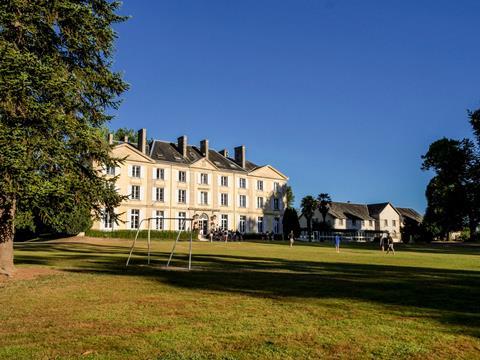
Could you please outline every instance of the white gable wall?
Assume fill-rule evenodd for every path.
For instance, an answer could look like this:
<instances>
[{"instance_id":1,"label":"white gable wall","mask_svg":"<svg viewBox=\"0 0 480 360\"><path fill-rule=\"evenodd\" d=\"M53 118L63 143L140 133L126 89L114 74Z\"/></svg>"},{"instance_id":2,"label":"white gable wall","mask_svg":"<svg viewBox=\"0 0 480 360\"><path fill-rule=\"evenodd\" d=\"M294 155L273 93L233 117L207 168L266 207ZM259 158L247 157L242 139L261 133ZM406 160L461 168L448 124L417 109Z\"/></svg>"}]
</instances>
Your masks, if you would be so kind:
<instances>
[{"instance_id":1,"label":"white gable wall","mask_svg":"<svg viewBox=\"0 0 480 360\"><path fill-rule=\"evenodd\" d=\"M396 210L395 210L389 203L379 215L378 224L378 228L382 231L388 231L392 237L396 240L400 239L400 217Z\"/></svg>"}]
</instances>

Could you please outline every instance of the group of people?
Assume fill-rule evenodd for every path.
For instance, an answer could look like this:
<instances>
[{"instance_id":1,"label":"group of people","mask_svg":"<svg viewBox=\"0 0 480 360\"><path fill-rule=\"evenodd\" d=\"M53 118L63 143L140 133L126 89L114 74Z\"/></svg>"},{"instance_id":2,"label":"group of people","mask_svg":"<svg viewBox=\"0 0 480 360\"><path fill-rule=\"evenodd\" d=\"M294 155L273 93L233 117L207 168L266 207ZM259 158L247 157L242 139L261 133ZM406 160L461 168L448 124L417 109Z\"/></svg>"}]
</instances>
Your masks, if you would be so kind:
<instances>
[{"instance_id":1,"label":"group of people","mask_svg":"<svg viewBox=\"0 0 480 360\"><path fill-rule=\"evenodd\" d=\"M394 254L395 254L393 238L392 237L389 233L383 233L380 239L380 247L382 252L386 251L385 250L385 246L387 249L386 248L387 255L390 251Z\"/></svg>"},{"instance_id":2,"label":"group of people","mask_svg":"<svg viewBox=\"0 0 480 360\"><path fill-rule=\"evenodd\" d=\"M263 240L273 241L274 239L275 234L272 230L272 232L267 231L267 232L261 234L262 241Z\"/></svg>"},{"instance_id":3,"label":"group of people","mask_svg":"<svg viewBox=\"0 0 480 360\"><path fill-rule=\"evenodd\" d=\"M386 253L393 252L391 253L395 254L394 246L394 242L392 236L387 232L383 233L380 239L380 247L382 252L384 252L386 247ZM340 252L340 248L341 236L337 233L334 238L334 242L336 251L338 253ZM290 245L290 247L293 247L295 239L294 233L295 232L291 231L288 236Z\"/></svg>"},{"instance_id":4,"label":"group of people","mask_svg":"<svg viewBox=\"0 0 480 360\"><path fill-rule=\"evenodd\" d=\"M211 230L208 235L210 242L217 241L222 241L226 242L231 241L241 241L243 240L243 236L241 232L240 231L226 230L216 229L218 230Z\"/></svg>"}]
</instances>

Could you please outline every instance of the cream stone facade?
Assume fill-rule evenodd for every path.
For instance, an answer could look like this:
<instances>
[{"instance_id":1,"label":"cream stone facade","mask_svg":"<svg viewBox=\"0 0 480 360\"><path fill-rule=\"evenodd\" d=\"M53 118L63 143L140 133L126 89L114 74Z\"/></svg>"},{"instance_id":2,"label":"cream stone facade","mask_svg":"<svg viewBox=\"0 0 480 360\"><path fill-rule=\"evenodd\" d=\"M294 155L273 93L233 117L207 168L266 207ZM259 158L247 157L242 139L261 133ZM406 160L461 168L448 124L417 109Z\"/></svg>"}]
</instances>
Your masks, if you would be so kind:
<instances>
[{"instance_id":1,"label":"cream stone facade","mask_svg":"<svg viewBox=\"0 0 480 360\"><path fill-rule=\"evenodd\" d=\"M122 166L114 169L103 169L109 176L118 176L116 184L118 190L121 194L130 196L114 211L121 216L117 225L106 216L99 221L95 222L92 228L100 230L148 228L148 221L141 221L152 217L151 230L180 230L183 223L180 219L198 217L201 233L206 234L211 230L224 229L246 233L281 232L281 227L285 201L284 191L288 178L270 165L258 166L246 160L245 146L235 147L235 158L230 158L226 150L219 152L209 149L208 140L202 141L199 147L187 145L187 136L180 137L176 143L155 140L148 145L146 141L146 130L140 130L137 145L125 141L112 146L112 155L117 158L126 158ZM190 227L190 222L186 222L186 227Z\"/></svg>"}]
</instances>

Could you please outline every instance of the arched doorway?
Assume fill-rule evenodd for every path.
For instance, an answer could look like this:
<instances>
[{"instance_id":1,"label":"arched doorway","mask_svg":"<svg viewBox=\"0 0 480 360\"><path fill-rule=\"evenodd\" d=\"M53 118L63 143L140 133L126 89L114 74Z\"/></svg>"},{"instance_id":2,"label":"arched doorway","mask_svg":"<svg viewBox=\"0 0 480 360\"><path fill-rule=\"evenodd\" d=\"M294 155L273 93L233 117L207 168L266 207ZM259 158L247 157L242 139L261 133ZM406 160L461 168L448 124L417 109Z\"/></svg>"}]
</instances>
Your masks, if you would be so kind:
<instances>
[{"instance_id":1,"label":"arched doorway","mask_svg":"<svg viewBox=\"0 0 480 360\"><path fill-rule=\"evenodd\" d=\"M202 237L207 237L208 233L209 218L207 214L203 213L203 214L199 216L199 220L198 220L200 235L204 236Z\"/></svg>"}]
</instances>

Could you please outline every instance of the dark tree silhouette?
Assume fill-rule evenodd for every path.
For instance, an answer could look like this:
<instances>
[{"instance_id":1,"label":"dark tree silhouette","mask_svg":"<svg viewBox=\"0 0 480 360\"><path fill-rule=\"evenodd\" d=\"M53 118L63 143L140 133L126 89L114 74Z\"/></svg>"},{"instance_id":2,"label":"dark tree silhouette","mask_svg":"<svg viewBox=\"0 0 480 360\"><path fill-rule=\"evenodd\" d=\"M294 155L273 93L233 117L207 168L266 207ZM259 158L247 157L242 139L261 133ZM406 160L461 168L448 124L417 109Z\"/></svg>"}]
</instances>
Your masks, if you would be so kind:
<instances>
[{"instance_id":1,"label":"dark tree silhouette","mask_svg":"<svg viewBox=\"0 0 480 360\"><path fill-rule=\"evenodd\" d=\"M310 242L312 239L312 220L314 213L318 206L317 200L311 196L309 195L303 198L301 202L301 209L303 216L305 216L307 222L307 226L308 238Z\"/></svg>"},{"instance_id":2,"label":"dark tree silhouette","mask_svg":"<svg viewBox=\"0 0 480 360\"><path fill-rule=\"evenodd\" d=\"M330 195L327 193L320 193L317 198L318 205L318 209L322 216L322 219L324 226L326 221L326 217L330 209L330 208L332 201Z\"/></svg>"}]
</instances>

